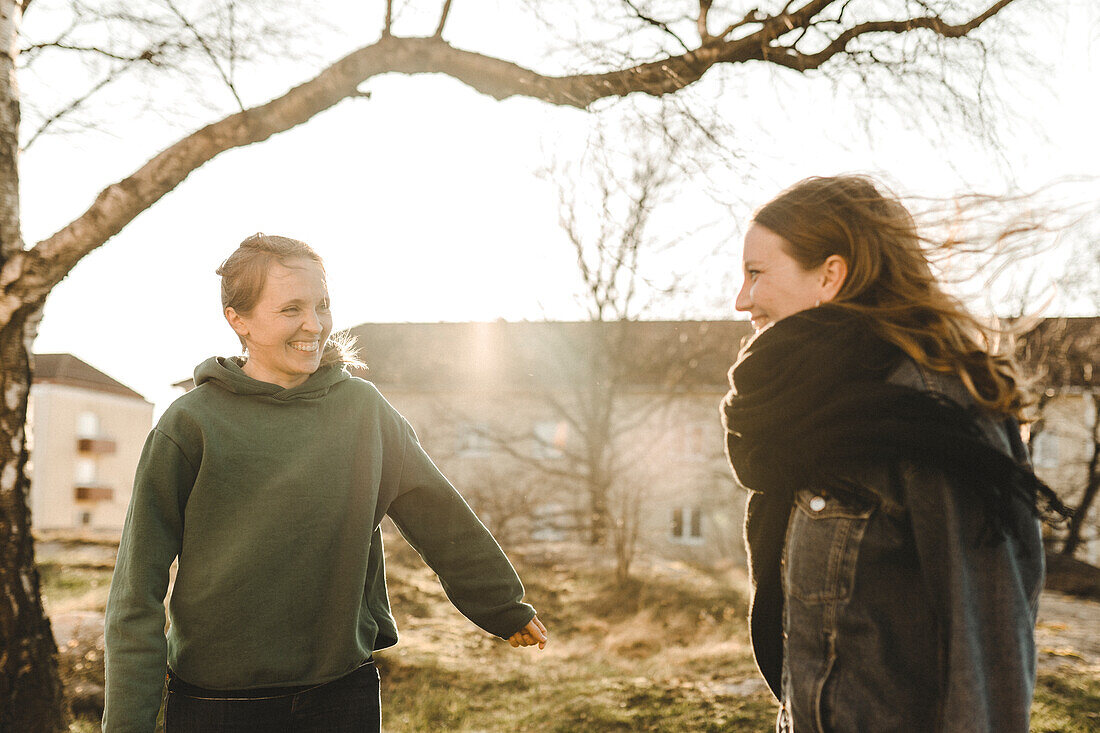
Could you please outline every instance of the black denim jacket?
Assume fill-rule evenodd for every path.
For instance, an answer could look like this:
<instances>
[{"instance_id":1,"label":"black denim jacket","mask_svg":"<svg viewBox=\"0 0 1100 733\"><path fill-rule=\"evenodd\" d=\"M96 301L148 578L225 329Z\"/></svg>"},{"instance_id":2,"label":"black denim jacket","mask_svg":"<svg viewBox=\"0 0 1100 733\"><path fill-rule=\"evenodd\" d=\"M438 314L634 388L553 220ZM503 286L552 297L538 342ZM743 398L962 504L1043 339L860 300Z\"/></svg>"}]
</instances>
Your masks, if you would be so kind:
<instances>
[{"instance_id":1,"label":"black denim jacket","mask_svg":"<svg viewBox=\"0 0 1100 733\"><path fill-rule=\"evenodd\" d=\"M783 594L783 665L780 685L782 706L777 730L805 731L951 731L1011 733L1027 731L1036 673L1034 629L1044 570L1039 523L1022 503L1017 514L1022 541L1011 536L996 544L981 541L983 522L974 503L933 465L869 465L855 469L844 479L877 489L869 494L887 497L875 505L841 501L810 485L798 489L789 521L781 569ZM964 405L972 402L958 379L920 369L908 361L892 375L891 382L943 393ZM982 425L990 440L1021 461L1027 458L1015 422L987 420ZM779 609L754 608L754 613L779 613Z\"/></svg>"}]
</instances>

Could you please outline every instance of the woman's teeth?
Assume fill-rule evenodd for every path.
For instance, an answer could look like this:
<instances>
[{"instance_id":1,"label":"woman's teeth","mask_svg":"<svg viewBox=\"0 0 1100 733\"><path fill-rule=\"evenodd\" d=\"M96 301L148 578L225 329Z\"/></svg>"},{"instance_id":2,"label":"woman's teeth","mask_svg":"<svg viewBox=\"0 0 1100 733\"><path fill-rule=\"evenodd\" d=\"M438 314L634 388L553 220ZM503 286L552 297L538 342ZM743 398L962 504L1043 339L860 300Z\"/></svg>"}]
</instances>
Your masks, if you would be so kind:
<instances>
[{"instance_id":1,"label":"woman's teeth","mask_svg":"<svg viewBox=\"0 0 1100 733\"><path fill-rule=\"evenodd\" d=\"M318 342L291 342L290 345L295 350L303 352L316 352L318 348Z\"/></svg>"}]
</instances>

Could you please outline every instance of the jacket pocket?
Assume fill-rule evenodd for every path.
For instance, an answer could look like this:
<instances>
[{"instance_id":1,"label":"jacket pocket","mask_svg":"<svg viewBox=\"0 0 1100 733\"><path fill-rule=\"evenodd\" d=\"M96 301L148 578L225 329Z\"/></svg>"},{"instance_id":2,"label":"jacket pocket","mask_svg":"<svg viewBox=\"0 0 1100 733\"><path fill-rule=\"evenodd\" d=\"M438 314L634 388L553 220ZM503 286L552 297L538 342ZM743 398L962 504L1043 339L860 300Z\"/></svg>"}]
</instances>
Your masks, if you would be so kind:
<instances>
[{"instance_id":1,"label":"jacket pocket","mask_svg":"<svg viewBox=\"0 0 1100 733\"><path fill-rule=\"evenodd\" d=\"M809 490L798 490L795 499L795 508L791 516L785 550L785 590L789 595L809 603L825 603L847 600L851 595L860 545L868 523L875 510L874 505L839 499Z\"/></svg>"}]
</instances>

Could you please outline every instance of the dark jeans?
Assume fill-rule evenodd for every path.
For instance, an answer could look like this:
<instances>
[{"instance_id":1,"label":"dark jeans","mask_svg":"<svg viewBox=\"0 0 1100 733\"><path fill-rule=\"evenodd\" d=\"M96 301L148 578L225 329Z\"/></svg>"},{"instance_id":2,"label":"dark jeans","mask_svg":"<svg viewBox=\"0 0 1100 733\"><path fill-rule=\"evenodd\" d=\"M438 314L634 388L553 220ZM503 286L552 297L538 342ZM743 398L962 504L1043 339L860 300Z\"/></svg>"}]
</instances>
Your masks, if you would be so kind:
<instances>
[{"instance_id":1,"label":"dark jeans","mask_svg":"<svg viewBox=\"0 0 1100 733\"><path fill-rule=\"evenodd\" d=\"M166 704L165 733L377 733L381 729L379 674L372 661L345 676L325 684L305 687L256 689L239 691L207 690L193 686L170 674Z\"/></svg>"}]
</instances>

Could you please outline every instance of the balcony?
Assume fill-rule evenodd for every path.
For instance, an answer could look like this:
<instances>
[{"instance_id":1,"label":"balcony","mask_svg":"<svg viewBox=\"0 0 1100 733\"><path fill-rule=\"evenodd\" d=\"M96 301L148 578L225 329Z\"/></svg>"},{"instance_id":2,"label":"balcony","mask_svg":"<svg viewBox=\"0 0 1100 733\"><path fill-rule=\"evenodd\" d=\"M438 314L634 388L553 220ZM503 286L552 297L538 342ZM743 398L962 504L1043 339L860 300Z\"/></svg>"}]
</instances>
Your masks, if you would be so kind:
<instances>
[{"instance_id":1,"label":"balcony","mask_svg":"<svg viewBox=\"0 0 1100 733\"><path fill-rule=\"evenodd\" d=\"M103 438L77 438L77 449L79 452L97 455L106 455L113 454L116 450L116 444L114 440Z\"/></svg>"},{"instance_id":2,"label":"balcony","mask_svg":"<svg viewBox=\"0 0 1100 733\"><path fill-rule=\"evenodd\" d=\"M113 488L93 485L77 485L74 489L74 493L76 501L89 501L93 502L104 501L109 501L113 499Z\"/></svg>"}]
</instances>

